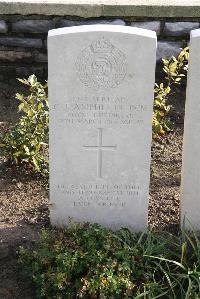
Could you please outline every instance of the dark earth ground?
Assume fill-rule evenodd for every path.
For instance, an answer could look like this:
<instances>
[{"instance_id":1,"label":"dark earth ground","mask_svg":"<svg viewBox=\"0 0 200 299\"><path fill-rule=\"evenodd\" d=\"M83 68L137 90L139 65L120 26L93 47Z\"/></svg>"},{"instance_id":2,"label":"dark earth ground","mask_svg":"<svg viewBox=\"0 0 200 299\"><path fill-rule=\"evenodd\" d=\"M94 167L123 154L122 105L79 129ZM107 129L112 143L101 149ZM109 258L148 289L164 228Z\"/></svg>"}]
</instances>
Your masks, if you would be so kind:
<instances>
[{"instance_id":1,"label":"dark earth ground","mask_svg":"<svg viewBox=\"0 0 200 299\"><path fill-rule=\"evenodd\" d=\"M20 245L27 246L34 246L38 240L38 232L42 226L49 226L48 203L48 184L46 180L36 175L31 175L24 170L11 167L2 161L0 168L0 299L34 299L34 289L29 282L24 280L21 275L17 262L17 250ZM179 211L180 191L182 142L183 128L184 102L185 97L183 91L179 91L177 99L173 98L173 104L174 108L171 114L172 119L174 122L174 131L167 136L164 144L152 143L152 150L151 179L150 190L149 219L149 225L155 229L165 229L176 232L179 221ZM16 120L17 103L15 99L15 93L22 90L21 86L14 81L10 84L0 83L0 124L2 127Z\"/></svg>"}]
</instances>

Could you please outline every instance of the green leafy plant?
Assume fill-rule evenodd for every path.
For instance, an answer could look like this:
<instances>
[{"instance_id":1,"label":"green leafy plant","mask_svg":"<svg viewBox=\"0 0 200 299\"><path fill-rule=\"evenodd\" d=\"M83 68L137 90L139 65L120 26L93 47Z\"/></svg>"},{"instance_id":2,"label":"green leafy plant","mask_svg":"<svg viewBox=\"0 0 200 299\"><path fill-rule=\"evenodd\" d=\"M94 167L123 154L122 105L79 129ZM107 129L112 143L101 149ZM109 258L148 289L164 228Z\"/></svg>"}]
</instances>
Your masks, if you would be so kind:
<instances>
[{"instance_id":1,"label":"green leafy plant","mask_svg":"<svg viewBox=\"0 0 200 299\"><path fill-rule=\"evenodd\" d=\"M108 298L112 299L131 298L141 298L146 299L165 298L184 299L188 298L195 299L199 298L200 292L200 238L194 233L189 233L183 232L177 237L165 232L159 233L148 231L138 234L132 233L127 229L122 229L116 232L110 230L95 224L73 224L64 230L42 230L41 235L41 240L36 250L20 249L20 262L25 273L35 283L37 294L37 298L57 298L61 299L68 298Z\"/></svg>"},{"instance_id":2,"label":"green leafy plant","mask_svg":"<svg viewBox=\"0 0 200 299\"><path fill-rule=\"evenodd\" d=\"M34 170L43 174L48 174L48 138L49 112L47 92L47 83L43 86L37 79L34 74L27 79L17 79L23 84L27 86L29 90L29 95L16 94L16 98L20 101L19 110L22 114L18 122L6 132L0 132L0 140L1 154L7 156L11 162L17 165L24 164ZM163 59L164 67L163 69L166 75L165 79L166 83L155 84L154 108L152 126L154 139L161 139L167 132L171 130L171 123L168 115L171 108L170 104L168 103L169 97L173 91L173 86L180 83L187 70L187 63L189 55L189 48L184 48L177 58L173 57L169 60Z\"/></svg>"},{"instance_id":3,"label":"green leafy plant","mask_svg":"<svg viewBox=\"0 0 200 299\"><path fill-rule=\"evenodd\" d=\"M27 96L20 94L16 94L16 98L21 102L18 107L22 115L17 123L6 132L1 132L0 137L1 154L8 156L10 161L16 165L25 164L39 172L46 174L48 171L48 159L47 154L49 122L49 115L48 98L46 93L47 85L42 85L37 79L34 74L27 79L17 79L23 84L27 86L29 90L29 95Z\"/></svg>"},{"instance_id":4,"label":"green leafy plant","mask_svg":"<svg viewBox=\"0 0 200 299\"><path fill-rule=\"evenodd\" d=\"M154 101L153 124L153 139L161 139L163 135L164 135L172 129L172 125L169 117L168 116L171 109L171 105L169 103L169 98L173 92L174 86L181 83L181 80L186 76L187 68L188 70L189 48L185 47L180 53L177 58L173 57L169 60L165 59L162 60L164 65L163 70L166 74L165 79L165 83L155 84L154 97Z\"/></svg>"}]
</instances>

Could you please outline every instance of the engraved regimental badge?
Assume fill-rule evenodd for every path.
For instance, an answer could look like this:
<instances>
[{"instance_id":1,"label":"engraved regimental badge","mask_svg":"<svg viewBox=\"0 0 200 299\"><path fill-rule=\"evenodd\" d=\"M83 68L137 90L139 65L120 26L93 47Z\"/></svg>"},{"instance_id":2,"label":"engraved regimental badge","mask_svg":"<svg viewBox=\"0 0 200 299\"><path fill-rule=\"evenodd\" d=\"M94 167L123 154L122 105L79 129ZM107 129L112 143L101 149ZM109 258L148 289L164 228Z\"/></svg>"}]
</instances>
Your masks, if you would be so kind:
<instances>
[{"instance_id":1,"label":"engraved regimental badge","mask_svg":"<svg viewBox=\"0 0 200 299\"><path fill-rule=\"evenodd\" d=\"M123 52L118 49L113 45L106 39L102 38L95 41L83 50L79 55L76 64L76 70L79 78L82 83L89 88L100 89L114 88L123 82L126 74L127 68L126 56Z\"/></svg>"}]
</instances>

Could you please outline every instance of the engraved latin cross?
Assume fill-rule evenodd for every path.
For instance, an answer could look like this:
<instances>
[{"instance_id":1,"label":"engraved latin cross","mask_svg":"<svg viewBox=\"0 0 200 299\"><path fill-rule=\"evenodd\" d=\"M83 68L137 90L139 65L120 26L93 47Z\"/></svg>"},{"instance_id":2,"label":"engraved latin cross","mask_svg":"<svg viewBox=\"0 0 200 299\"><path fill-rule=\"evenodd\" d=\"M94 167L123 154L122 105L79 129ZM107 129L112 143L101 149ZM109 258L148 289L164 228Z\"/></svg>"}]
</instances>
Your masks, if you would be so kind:
<instances>
[{"instance_id":1,"label":"engraved latin cross","mask_svg":"<svg viewBox=\"0 0 200 299\"><path fill-rule=\"evenodd\" d=\"M116 150L117 146L116 145L110 146L112 145L103 145L102 137L103 133L103 128L98 128L98 145L84 145L83 148L85 148L87 150L97 150L98 154L97 159L97 177L99 178L103 178L102 174L103 160L102 162L103 156L103 151L110 150Z\"/></svg>"}]
</instances>

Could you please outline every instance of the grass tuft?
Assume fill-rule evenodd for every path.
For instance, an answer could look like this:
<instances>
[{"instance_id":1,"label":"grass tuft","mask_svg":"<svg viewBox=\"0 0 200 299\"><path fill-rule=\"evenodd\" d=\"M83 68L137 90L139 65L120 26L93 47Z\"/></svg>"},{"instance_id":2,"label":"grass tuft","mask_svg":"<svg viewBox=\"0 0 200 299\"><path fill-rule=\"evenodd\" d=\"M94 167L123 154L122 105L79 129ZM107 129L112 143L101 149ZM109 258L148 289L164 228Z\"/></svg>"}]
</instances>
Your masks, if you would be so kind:
<instances>
[{"instance_id":1,"label":"grass tuft","mask_svg":"<svg viewBox=\"0 0 200 299\"><path fill-rule=\"evenodd\" d=\"M54 298L58 299L71 298L107 298L111 299L126 298L142 298L146 299L165 298L186 298L195 299L200 298L200 237L193 231L189 232L181 231L178 237L166 232L153 232L148 230L140 234L134 233L125 228L115 232L96 224L76 224L76 223L63 230L42 230L40 244L33 250L20 248L20 256L19 260L25 272L26 276L30 277L36 286L36 298Z\"/></svg>"}]
</instances>

